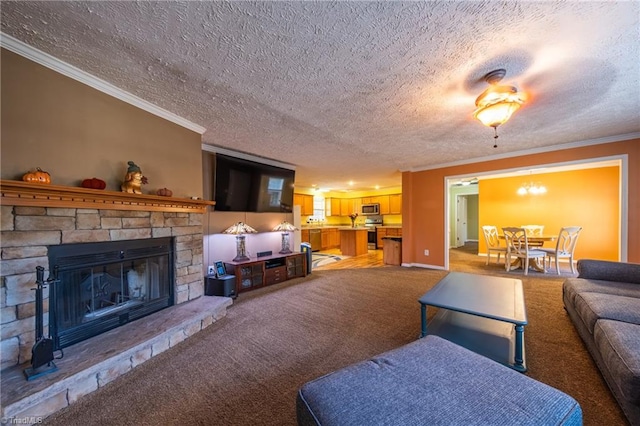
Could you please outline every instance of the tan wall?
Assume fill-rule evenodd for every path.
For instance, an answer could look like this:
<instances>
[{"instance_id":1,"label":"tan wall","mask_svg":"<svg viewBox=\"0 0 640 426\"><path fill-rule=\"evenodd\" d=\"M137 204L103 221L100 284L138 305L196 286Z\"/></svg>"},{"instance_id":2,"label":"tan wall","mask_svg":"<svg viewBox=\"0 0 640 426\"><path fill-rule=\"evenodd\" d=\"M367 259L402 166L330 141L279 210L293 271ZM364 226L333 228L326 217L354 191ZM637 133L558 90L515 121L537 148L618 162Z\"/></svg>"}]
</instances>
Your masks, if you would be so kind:
<instances>
[{"instance_id":1,"label":"tan wall","mask_svg":"<svg viewBox=\"0 0 640 426\"><path fill-rule=\"evenodd\" d=\"M537 166L547 164L584 160L628 154L628 217L627 238L628 242L627 261L640 263L640 224L640 139L631 140L543 153L424 171L403 173L403 263L414 263L444 267L445 261L445 187L444 183L446 177ZM424 255L424 249L429 249L429 256Z\"/></svg>"},{"instance_id":2,"label":"tan wall","mask_svg":"<svg viewBox=\"0 0 640 426\"><path fill-rule=\"evenodd\" d=\"M199 134L119 100L4 49L2 49L1 93L2 97L1 126L1 179L19 179L27 171L39 167L51 174L53 184L78 187L82 179L96 177L106 180L108 190L118 190L127 168L127 161L131 160L140 166L149 183L143 186L143 193L153 193L159 188L166 187L172 190L175 197L202 196L201 138Z\"/></svg>"},{"instance_id":3,"label":"tan wall","mask_svg":"<svg viewBox=\"0 0 640 426\"><path fill-rule=\"evenodd\" d=\"M576 248L575 258L594 258L614 261L619 259L619 229L620 225L619 190L620 175L618 166L540 174L529 177L514 177L495 179L479 180L479 225L497 225L500 235L502 227L532 224L544 226L544 234L557 235L562 226L583 226ZM542 184L548 189L545 195L527 195L521 196L516 193L521 184L530 180ZM479 253L486 253L486 242L482 238L479 242ZM555 243L545 243L545 247L555 247Z\"/></svg>"}]
</instances>

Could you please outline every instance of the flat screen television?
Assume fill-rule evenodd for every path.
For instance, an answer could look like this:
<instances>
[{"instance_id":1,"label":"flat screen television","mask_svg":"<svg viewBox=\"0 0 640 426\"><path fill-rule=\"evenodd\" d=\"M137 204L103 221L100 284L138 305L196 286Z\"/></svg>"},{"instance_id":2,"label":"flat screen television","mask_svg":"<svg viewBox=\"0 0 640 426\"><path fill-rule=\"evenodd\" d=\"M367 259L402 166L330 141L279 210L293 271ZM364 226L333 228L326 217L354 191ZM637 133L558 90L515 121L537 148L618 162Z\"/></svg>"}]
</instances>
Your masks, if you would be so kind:
<instances>
[{"instance_id":1,"label":"flat screen television","mask_svg":"<svg viewBox=\"0 0 640 426\"><path fill-rule=\"evenodd\" d=\"M214 169L213 175L214 179L214 199L216 203L215 211L270 212L291 212L293 205L293 196L295 171L287 169L221 154L215 154Z\"/></svg>"}]
</instances>

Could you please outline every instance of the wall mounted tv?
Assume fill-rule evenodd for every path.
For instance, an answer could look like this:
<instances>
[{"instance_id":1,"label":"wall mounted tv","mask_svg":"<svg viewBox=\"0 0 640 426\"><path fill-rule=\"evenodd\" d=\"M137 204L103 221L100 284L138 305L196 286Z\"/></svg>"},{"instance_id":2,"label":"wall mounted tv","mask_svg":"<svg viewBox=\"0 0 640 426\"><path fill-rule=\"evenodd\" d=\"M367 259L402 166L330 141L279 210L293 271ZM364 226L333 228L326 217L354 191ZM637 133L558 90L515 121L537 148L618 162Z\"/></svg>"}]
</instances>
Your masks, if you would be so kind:
<instances>
[{"instance_id":1,"label":"wall mounted tv","mask_svg":"<svg viewBox=\"0 0 640 426\"><path fill-rule=\"evenodd\" d=\"M215 211L269 212L291 212L293 205L293 195L295 171L287 169L221 154L215 154L215 160L213 166Z\"/></svg>"}]
</instances>

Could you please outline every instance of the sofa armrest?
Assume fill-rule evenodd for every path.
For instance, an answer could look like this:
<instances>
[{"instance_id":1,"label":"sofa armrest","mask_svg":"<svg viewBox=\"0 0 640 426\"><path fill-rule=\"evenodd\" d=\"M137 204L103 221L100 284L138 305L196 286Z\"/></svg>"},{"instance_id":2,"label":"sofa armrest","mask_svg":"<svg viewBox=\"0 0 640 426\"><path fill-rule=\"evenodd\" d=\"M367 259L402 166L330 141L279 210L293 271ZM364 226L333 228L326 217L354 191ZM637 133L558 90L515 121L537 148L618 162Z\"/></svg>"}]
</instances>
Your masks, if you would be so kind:
<instances>
[{"instance_id":1,"label":"sofa armrest","mask_svg":"<svg viewBox=\"0 0 640 426\"><path fill-rule=\"evenodd\" d=\"M640 284L640 264L636 264L620 262L586 259L581 259L577 262L578 278L601 280L620 282L633 283Z\"/></svg>"}]
</instances>

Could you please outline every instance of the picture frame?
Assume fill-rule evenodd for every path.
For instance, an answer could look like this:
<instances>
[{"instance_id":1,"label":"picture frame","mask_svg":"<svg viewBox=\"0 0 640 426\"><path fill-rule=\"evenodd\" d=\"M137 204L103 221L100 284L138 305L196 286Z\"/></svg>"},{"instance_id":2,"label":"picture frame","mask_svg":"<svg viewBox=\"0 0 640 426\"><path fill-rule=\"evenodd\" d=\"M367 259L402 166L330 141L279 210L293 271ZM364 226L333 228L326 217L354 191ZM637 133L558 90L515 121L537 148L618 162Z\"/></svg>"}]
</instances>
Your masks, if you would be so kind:
<instances>
[{"instance_id":1,"label":"picture frame","mask_svg":"<svg viewBox=\"0 0 640 426\"><path fill-rule=\"evenodd\" d=\"M214 264L215 270L215 274L218 278L226 275L226 270L223 262L221 261L215 261Z\"/></svg>"}]
</instances>

